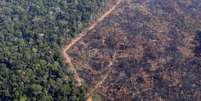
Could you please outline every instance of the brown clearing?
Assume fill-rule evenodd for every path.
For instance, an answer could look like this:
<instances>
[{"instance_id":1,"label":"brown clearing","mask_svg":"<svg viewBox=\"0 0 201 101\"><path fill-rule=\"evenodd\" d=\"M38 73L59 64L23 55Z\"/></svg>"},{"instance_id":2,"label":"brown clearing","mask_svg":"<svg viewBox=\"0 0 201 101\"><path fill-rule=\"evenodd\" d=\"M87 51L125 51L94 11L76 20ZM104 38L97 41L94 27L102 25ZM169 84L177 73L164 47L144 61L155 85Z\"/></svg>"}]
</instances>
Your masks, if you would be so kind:
<instances>
[{"instance_id":1,"label":"brown clearing","mask_svg":"<svg viewBox=\"0 0 201 101\"><path fill-rule=\"evenodd\" d=\"M200 66L198 54L200 54L201 45L199 46L201 35L196 35L196 32L200 25L196 19L199 19L199 8L193 3L191 4L195 11L191 10L193 17L188 13L189 11L185 9L186 3L179 1L169 0L165 1L155 0L123 0L126 2L120 2L118 3L105 13L88 27L74 39L67 45L63 51L65 61L74 72L74 78L78 83L79 87L81 85L87 88L89 91L87 95L89 97L88 101L96 100L101 101L136 101L141 100L150 101L150 100L154 101L186 99L185 96L190 96L190 99L196 99L192 95L192 93L197 91L198 84L201 84L199 80ZM193 20L185 20L187 17Z\"/></svg>"}]
</instances>

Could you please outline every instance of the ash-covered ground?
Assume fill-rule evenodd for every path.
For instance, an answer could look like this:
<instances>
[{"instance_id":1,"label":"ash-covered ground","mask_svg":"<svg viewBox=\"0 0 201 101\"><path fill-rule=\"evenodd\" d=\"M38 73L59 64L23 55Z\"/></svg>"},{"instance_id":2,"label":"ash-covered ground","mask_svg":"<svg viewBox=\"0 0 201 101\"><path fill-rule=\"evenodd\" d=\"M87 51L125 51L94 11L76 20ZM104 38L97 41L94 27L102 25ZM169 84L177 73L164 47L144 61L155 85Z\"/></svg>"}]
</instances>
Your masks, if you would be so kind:
<instances>
[{"instance_id":1,"label":"ash-covered ground","mask_svg":"<svg viewBox=\"0 0 201 101\"><path fill-rule=\"evenodd\" d=\"M124 0L115 12L101 23L71 49L69 53L73 60L75 66L86 87L89 91L94 89L98 83L103 82L96 88L94 93L96 93L94 96L95 101L201 101L201 0Z\"/></svg>"}]
</instances>

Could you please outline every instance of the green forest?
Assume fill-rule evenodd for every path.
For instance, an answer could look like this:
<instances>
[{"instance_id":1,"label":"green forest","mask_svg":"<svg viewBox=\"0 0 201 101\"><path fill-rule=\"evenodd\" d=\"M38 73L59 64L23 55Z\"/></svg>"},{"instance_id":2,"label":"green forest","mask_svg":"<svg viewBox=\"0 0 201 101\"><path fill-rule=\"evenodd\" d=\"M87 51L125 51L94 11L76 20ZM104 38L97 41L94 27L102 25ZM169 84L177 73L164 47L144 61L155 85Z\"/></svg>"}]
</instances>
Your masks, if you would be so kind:
<instances>
[{"instance_id":1,"label":"green forest","mask_svg":"<svg viewBox=\"0 0 201 101\"><path fill-rule=\"evenodd\" d=\"M66 41L71 39L85 27L89 21L95 17L100 9L104 4L105 0L1 0L0 3L0 101L83 101L85 97L85 89L80 87L81 88L75 87L74 83L68 71L67 70L62 57L60 53L61 48L65 45Z\"/></svg>"}]
</instances>

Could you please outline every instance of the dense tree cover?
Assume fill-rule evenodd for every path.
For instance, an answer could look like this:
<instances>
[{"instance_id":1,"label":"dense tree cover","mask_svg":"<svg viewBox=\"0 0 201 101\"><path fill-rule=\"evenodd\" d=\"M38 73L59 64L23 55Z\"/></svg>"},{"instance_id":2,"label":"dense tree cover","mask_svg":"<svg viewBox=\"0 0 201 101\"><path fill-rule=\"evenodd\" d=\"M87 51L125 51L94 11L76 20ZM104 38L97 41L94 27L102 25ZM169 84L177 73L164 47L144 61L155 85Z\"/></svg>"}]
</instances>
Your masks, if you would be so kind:
<instances>
[{"instance_id":1,"label":"dense tree cover","mask_svg":"<svg viewBox=\"0 0 201 101\"><path fill-rule=\"evenodd\" d=\"M65 43L66 39L69 39L82 30L88 21L94 17L100 7L104 5L104 0L1 0L0 3L0 100L10 101L8 100L17 101L25 101L29 100L34 101L50 101L54 100L63 101L78 101L83 100L85 91L81 88L77 88L73 85L73 81L70 78L60 55L59 51L62 46Z\"/></svg>"}]
</instances>

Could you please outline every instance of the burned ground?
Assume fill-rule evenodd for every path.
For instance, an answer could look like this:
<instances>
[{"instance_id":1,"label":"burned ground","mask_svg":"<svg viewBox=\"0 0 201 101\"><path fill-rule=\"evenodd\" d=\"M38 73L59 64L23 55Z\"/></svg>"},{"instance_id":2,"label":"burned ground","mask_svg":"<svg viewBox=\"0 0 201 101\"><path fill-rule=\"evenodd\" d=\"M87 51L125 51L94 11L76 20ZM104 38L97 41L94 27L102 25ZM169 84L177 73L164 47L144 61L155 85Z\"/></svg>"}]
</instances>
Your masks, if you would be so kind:
<instances>
[{"instance_id":1,"label":"burned ground","mask_svg":"<svg viewBox=\"0 0 201 101\"><path fill-rule=\"evenodd\" d=\"M201 69L201 59L200 55L201 39L201 2L197 0L124 0L115 12L98 25L96 28L91 31L69 51L69 54L72 58L75 66L86 87L90 91L107 75L106 79L103 82L95 91L97 97L105 101L162 101L201 101L201 75L200 77Z\"/></svg>"}]
</instances>

